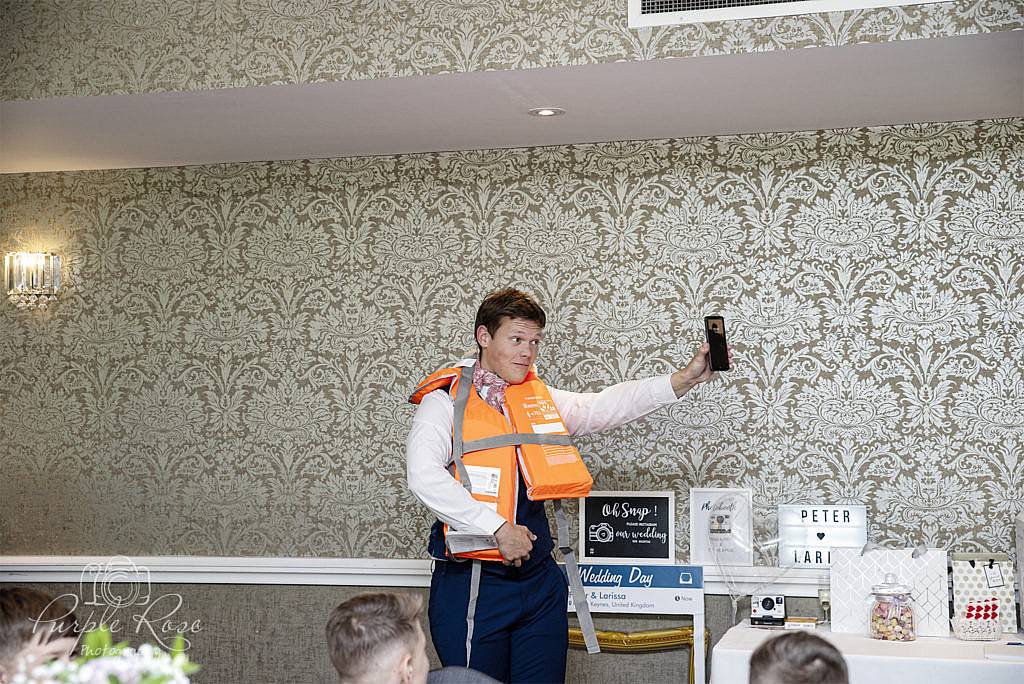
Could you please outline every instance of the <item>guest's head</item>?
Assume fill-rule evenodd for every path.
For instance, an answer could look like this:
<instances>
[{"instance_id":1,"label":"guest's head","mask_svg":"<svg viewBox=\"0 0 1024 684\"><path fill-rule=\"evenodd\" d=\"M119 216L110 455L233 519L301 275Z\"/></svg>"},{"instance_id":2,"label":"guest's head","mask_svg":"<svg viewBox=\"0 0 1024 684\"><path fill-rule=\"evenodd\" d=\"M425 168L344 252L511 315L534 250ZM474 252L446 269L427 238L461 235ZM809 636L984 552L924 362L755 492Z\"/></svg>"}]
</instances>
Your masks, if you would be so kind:
<instances>
[{"instance_id":1,"label":"guest's head","mask_svg":"<svg viewBox=\"0 0 1024 684\"><path fill-rule=\"evenodd\" d=\"M519 384L525 379L530 367L536 359L546 323L546 314L534 298L522 291L512 288L506 288L489 294L479 306L474 325L474 333L478 347L480 364L484 369L494 372L510 384Z\"/></svg>"},{"instance_id":2,"label":"guest's head","mask_svg":"<svg viewBox=\"0 0 1024 684\"><path fill-rule=\"evenodd\" d=\"M66 655L72 651L77 623L75 615L61 601L35 589L17 587L0 589L0 682L11 678L16 670L18 659L26 660L30 650L36 662Z\"/></svg>"},{"instance_id":3,"label":"guest's head","mask_svg":"<svg viewBox=\"0 0 1024 684\"><path fill-rule=\"evenodd\" d=\"M355 684L374 684L381 683L422 684L426 682L429 663L426 653L426 640L420 624L422 600L417 594L371 593L357 596L337 606L330 616L325 630L332 662L343 682Z\"/></svg>"},{"instance_id":4,"label":"guest's head","mask_svg":"<svg viewBox=\"0 0 1024 684\"><path fill-rule=\"evenodd\" d=\"M749 684L848 684L847 664L838 650L827 641L812 633L804 631L794 631L769 639L758 647L751 656Z\"/></svg>"}]
</instances>

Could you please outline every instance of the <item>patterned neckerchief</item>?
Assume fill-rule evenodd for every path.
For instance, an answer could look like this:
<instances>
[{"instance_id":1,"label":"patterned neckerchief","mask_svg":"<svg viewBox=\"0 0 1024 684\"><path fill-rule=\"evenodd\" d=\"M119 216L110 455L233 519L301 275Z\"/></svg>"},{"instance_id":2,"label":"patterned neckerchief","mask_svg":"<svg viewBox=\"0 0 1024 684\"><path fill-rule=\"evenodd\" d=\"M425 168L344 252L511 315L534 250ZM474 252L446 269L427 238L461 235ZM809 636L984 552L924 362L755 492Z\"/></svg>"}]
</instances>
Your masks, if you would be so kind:
<instances>
[{"instance_id":1,"label":"patterned neckerchief","mask_svg":"<svg viewBox=\"0 0 1024 684\"><path fill-rule=\"evenodd\" d=\"M477 360L473 370L473 384L477 392L485 402L502 413L506 389L510 385L497 374L483 368Z\"/></svg>"}]
</instances>

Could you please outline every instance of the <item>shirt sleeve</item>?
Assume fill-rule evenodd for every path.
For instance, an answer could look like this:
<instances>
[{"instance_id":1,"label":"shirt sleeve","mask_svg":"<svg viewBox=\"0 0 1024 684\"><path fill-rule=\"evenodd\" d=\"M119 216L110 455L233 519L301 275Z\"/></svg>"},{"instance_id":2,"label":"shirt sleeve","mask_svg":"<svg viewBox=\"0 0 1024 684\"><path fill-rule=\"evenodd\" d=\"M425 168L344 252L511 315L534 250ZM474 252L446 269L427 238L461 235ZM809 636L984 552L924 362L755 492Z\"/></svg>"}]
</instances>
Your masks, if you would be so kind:
<instances>
[{"instance_id":1,"label":"shirt sleeve","mask_svg":"<svg viewBox=\"0 0 1024 684\"><path fill-rule=\"evenodd\" d=\"M408 486L414 495L443 522L460 531L478 531L492 535L507 521L481 501L475 500L447 469L452 460L452 429L454 406L450 397L443 389L425 394L416 411L406 445Z\"/></svg>"},{"instance_id":2,"label":"shirt sleeve","mask_svg":"<svg viewBox=\"0 0 1024 684\"><path fill-rule=\"evenodd\" d=\"M578 393L550 388L550 393L568 431L572 435L590 434L613 428L635 420L677 400L668 375L639 380L627 381L610 386L597 393Z\"/></svg>"}]
</instances>

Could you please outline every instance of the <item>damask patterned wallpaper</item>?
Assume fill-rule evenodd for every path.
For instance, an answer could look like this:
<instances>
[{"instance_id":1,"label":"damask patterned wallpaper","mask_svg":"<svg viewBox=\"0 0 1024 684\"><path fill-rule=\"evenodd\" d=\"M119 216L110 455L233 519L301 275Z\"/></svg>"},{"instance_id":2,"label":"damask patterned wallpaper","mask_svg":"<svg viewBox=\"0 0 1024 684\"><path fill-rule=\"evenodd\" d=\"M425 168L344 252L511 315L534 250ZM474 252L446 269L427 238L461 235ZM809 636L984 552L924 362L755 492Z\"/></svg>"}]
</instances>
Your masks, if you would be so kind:
<instances>
[{"instance_id":1,"label":"damask patterned wallpaper","mask_svg":"<svg viewBox=\"0 0 1024 684\"><path fill-rule=\"evenodd\" d=\"M1018 0L964 0L891 8L637 30L627 28L625 0L215 0L0 0L0 100L194 90L271 84L383 78L496 69L501 70L851 44L969 34L1024 28L1024 5Z\"/></svg>"},{"instance_id":2,"label":"damask patterned wallpaper","mask_svg":"<svg viewBox=\"0 0 1024 684\"><path fill-rule=\"evenodd\" d=\"M417 380L471 347L471 320L482 295L508 283L533 291L548 311L550 324L539 370L551 385L580 391L666 371L687 359L700 340L702 315L724 312L736 350L736 369L645 421L580 441L599 488L675 489L684 531L689 487L741 485L754 488L760 541L775 536L774 507L781 502L866 503L877 542L923 541L965 549L1007 548L1010 518L1024 507L1024 119L511 150L135 170L0 176L0 249L53 249L64 255L69 290L54 311L29 315L0 305L0 553L422 557L429 516L405 490L404 439L413 412L404 397Z\"/></svg>"}]
</instances>

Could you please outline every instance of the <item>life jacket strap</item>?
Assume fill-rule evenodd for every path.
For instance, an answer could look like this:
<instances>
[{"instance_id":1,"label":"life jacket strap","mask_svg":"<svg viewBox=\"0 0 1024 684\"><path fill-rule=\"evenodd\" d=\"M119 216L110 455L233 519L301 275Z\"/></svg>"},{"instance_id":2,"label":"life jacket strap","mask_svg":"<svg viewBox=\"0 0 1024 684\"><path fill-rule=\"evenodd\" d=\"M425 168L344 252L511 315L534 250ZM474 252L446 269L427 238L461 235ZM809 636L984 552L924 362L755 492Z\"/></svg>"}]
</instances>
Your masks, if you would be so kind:
<instances>
[{"instance_id":1,"label":"life jacket strap","mask_svg":"<svg viewBox=\"0 0 1024 684\"><path fill-rule=\"evenodd\" d=\"M463 444L462 452L464 453L502 447L526 445L550 445L573 446L571 435L561 434L510 433L470 441Z\"/></svg>"},{"instance_id":2,"label":"life jacket strap","mask_svg":"<svg viewBox=\"0 0 1024 684\"><path fill-rule=\"evenodd\" d=\"M459 475L460 480L467 492L472 493L472 483L462 459L465 452L465 444L462 439L462 432L465 413L472 387L472 367L467 366L462 369L454 403L453 428L453 448L452 457Z\"/></svg>"},{"instance_id":3,"label":"life jacket strap","mask_svg":"<svg viewBox=\"0 0 1024 684\"><path fill-rule=\"evenodd\" d=\"M453 445L452 458L459 476L459 480L468 493L472 494L472 482L462 458L465 452L464 443L461 437L466 407L468 403L470 390L472 386L472 367L464 367L460 372L460 379L454 400L453 431ZM445 542L450 557L457 561L464 560L455 557L448 545L448 536L446 535ZM494 548L488 545L482 548Z\"/></svg>"},{"instance_id":4,"label":"life jacket strap","mask_svg":"<svg viewBox=\"0 0 1024 684\"><path fill-rule=\"evenodd\" d=\"M475 614L479 593L481 578L481 560L473 560L472 563L468 604L466 622L467 620L466 653L466 667L470 669L471 665L472 639L474 630Z\"/></svg>"},{"instance_id":5,"label":"life jacket strap","mask_svg":"<svg viewBox=\"0 0 1024 684\"><path fill-rule=\"evenodd\" d=\"M569 537L567 520L560 500L554 499L553 504L557 530L559 549L565 560L565 566L567 578L572 591L574 604L588 654L595 654L600 652L600 647L597 640L596 632L590 612L586 593L583 587L575 555L569 543Z\"/></svg>"}]
</instances>

